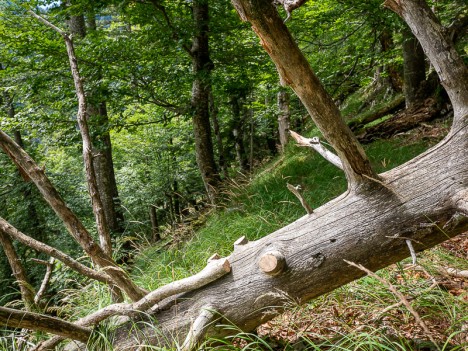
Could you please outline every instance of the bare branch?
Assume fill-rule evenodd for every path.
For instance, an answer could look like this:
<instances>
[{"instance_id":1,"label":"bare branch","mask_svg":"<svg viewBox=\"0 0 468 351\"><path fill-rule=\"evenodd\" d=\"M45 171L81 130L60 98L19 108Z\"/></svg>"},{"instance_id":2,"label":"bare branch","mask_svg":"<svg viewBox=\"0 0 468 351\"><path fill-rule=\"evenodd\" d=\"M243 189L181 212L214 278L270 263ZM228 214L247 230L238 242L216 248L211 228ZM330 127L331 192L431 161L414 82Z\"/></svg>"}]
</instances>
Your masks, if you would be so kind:
<instances>
[{"instance_id":1,"label":"bare branch","mask_svg":"<svg viewBox=\"0 0 468 351\"><path fill-rule=\"evenodd\" d=\"M79 326L61 319L41 314L17 310L0 306L0 325L1 325L11 328L23 328L46 332L65 337L71 339L86 342L89 338L91 334L91 329Z\"/></svg>"},{"instance_id":2,"label":"bare branch","mask_svg":"<svg viewBox=\"0 0 468 351\"><path fill-rule=\"evenodd\" d=\"M45 274L43 280L39 289L37 293L34 298L34 303L38 304L46 290L50 281L55 264L55 260L52 256L47 263L46 273Z\"/></svg>"},{"instance_id":3,"label":"bare branch","mask_svg":"<svg viewBox=\"0 0 468 351\"><path fill-rule=\"evenodd\" d=\"M306 211L309 215L313 213L313 209L312 208L307 202L304 198L300 191L300 187L299 185L295 187L292 185L288 183L287 186L288 190L290 190L299 200L301 204Z\"/></svg>"},{"instance_id":4,"label":"bare branch","mask_svg":"<svg viewBox=\"0 0 468 351\"><path fill-rule=\"evenodd\" d=\"M140 300L134 303L118 303L107 306L75 322L76 325L83 326L92 326L97 324L108 318L119 315L132 317L151 308L160 301L168 297L197 289L218 279L230 272L231 267L227 258L212 259L203 270L193 276L170 283L151 292ZM54 347L65 338L55 337L44 342L37 347L36 351L48 350Z\"/></svg>"},{"instance_id":5,"label":"bare branch","mask_svg":"<svg viewBox=\"0 0 468 351\"><path fill-rule=\"evenodd\" d=\"M44 18L33 11L29 9L26 11L35 18L47 26L51 28L58 33L63 37L69 37L67 33L48 21Z\"/></svg>"},{"instance_id":6,"label":"bare branch","mask_svg":"<svg viewBox=\"0 0 468 351\"><path fill-rule=\"evenodd\" d=\"M62 221L71 235L95 263L104 269L111 278L113 282L123 290L132 300L136 301L146 295L146 291L137 286L131 281L126 272L117 265L110 256L107 255L94 241L87 230L82 223L77 217L68 207L63 200L44 172L44 169L38 166L34 160L4 132L0 130L0 148L4 150L14 163L26 173L36 185L44 198Z\"/></svg>"},{"instance_id":7,"label":"bare branch","mask_svg":"<svg viewBox=\"0 0 468 351\"><path fill-rule=\"evenodd\" d=\"M7 258L11 268L13 274L19 286L22 299L26 309L30 310L35 304L34 297L35 292L29 281L28 277L19 257L18 256L10 238L5 231L3 231L0 225L0 243Z\"/></svg>"},{"instance_id":8,"label":"bare branch","mask_svg":"<svg viewBox=\"0 0 468 351\"><path fill-rule=\"evenodd\" d=\"M61 251L48 245L34 239L19 231L4 219L0 217L0 231L4 232L21 243L38 251L46 254L64 263L65 265L86 277L105 283L111 283L112 281L108 275L104 273L98 272L86 266L75 260Z\"/></svg>"},{"instance_id":9,"label":"bare branch","mask_svg":"<svg viewBox=\"0 0 468 351\"><path fill-rule=\"evenodd\" d=\"M310 138L306 138L293 131L290 131L291 136L295 139L298 145L312 148L328 161L337 167L343 170L343 166L342 162L338 156L332 152L322 145L320 140L318 137Z\"/></svg>"},{"instance_id":10,"label":"bare branch","mask_svg":"<svg viewBox=\"0 0 468 351\"><path fill-rule=\"evenodd\" d=\"M184 342L180 348L181 351L190 351L194 349L203 337L209 324L215 319L216 314L214 308L210 306L207 306L202 308L200 313L193 323L187 336Z\"/></svg>"}]
</instances>

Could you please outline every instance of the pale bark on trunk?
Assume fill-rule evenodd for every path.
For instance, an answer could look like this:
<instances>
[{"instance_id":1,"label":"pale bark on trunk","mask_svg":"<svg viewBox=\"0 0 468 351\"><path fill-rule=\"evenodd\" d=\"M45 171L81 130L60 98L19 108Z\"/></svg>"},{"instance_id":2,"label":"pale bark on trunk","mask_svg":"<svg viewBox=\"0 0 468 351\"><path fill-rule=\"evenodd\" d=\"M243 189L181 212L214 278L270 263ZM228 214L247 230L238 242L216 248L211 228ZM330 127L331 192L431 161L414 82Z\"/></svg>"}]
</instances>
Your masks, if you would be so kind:
<instances>
[{"instance_id":1,"label":"pale bark on trunk","mask_svg":"<svg viewBox=\"0 0 468 351\"><path fill-rule=\"evenodd\" d=\"M284 152L288 139L290 124L290 95L285 89L281 89L277 95L277 103L279 112L278 115L278 128L281 151Z\"/></svg>"}]
</instances>

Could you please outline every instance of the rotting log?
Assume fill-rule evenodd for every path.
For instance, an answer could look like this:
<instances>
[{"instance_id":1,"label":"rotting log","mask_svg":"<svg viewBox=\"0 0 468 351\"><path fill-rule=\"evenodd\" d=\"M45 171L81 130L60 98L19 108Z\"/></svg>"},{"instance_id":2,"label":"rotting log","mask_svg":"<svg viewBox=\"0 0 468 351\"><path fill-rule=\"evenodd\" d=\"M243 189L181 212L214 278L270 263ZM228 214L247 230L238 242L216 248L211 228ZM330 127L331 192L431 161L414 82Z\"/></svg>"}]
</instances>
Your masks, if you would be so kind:
<instances>
[{"instance_id":1,"label":"rotting log","mask_svg":"<svg viewBox=\"0 0 468 351\"><path fill-rule=\"evenodd\" d=\"M392 117L378 124L360 130L357 137L361 143L366 144L378 139L389 138L399 133L402 133L417 127L421 125L421 123L431 121L442 116L442 110L449 111L449 107L446 108L434 98L429 98L419 104L416 104L409 108L398 113Z\"/></svg>"}]
</instances>

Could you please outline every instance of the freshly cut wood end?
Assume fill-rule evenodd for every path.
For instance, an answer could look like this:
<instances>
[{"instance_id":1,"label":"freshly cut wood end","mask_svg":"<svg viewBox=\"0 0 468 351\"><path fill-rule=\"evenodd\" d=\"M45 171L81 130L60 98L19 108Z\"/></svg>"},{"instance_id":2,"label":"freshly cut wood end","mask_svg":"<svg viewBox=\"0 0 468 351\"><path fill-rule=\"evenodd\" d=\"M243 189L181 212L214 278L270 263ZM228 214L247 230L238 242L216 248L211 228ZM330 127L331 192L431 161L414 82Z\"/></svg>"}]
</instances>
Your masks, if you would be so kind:
<instances>
[{"instance_id":1,"label":"freshly cut wood end","mask_svg":"<svg viewBox=\"0 0 468 351\"><path fill-rule=\"evenodd\" d=\"M222 257L217 253L213 254L210 258L208 258L207 262L210 263L210 262L216 260L218 260Z\"/></svg>"},{"instance_id":2,"label":"freshly cut wood end","mask_svg":"<svg viewBox=\"0 0 468 351\"><path fill-rule=\"evenodd\" d=\"M285 257L280 252L276 251L271 251L262 255L260 259L258 264L260 269L266 274L274 276L282 272L285 266Z\"/></svg>"},{"instance_id":3,"label":"freshly cut wood end","mask_svg":"<svg viewBox=\"0 0 468 351\"><path fill-rule=\"evenodd\" d=\"M244 236L241 237L234 242L234 246L244 245L248 243L250 241Z\"/></svg>"},{"instance_id":4,"label":"freshly cut wood end","mask_svg":"<svg viewBox=\"0 0 468 351\"><path fill-rule=\"evenodd\" d=\"M223 264L222 263L223 268L226 272L230 272L231 270L231 266L229 260L226 258L225 257Z\"/></svg>"}]
</instances>

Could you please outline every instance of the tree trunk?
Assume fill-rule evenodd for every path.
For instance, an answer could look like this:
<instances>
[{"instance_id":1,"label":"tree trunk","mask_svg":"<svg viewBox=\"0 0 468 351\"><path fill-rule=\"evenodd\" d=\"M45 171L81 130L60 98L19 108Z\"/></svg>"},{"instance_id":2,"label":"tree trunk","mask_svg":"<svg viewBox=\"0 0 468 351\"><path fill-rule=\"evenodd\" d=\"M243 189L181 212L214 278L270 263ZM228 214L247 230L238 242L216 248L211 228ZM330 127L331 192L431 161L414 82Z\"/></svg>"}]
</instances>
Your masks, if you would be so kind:
<instances>
[{"instance_id":1,"label":"tree trunk","mask_svg":"<svg viewBox=\"0 0 468 351\"><path fill-rule=\"evenodd\" d=\"M438 75L442 84L446 90L452 103L454 110L454 122L452 126L452 131L464 126L463 122L463 118L456 118L468 114L468 70L460 56L458 54L453 44L436 17L424 0L386 0L384 4L386 6L402 17L418 40Z\"/></svg>"},{"instance_id":2,"label":"tree trunk","mask_svg":"<svg viewBox=\"0 0 468 351\"><path fill-rule=\"evenodd\" d=\"M232 124L232 134L234 138L234 142L236 153L236 157L239 164L240 171L244 173L248 171L248 165L247 156L244 143L244 128L246 124L246 117L242 110L244 110L242 101L243 99L238 95L233 95L230 100L233 115Z\"/></svg>"},{"instance_id":3,"label":"tree trunk","mask_svg":"<svg viewBox=\"0 0 468 351\"><path fill-rule=\"evenodd\" d=\"M387 63L382 69L387 73L389 82L391 87L394 92L401 92L402 88L402 80L399 72L395 64L391 63ZM382 52L387 52L393 49L394 43L392 32L388 29L384 29L380 35L379 38L380 43Z\"/></svg>"},{"instance_id":4,"label":"tree trunk","mask_svg":"<svg viewBox=\"0 0 468 351\"><path fill-rule=\"evenodd\" d=\"M218 117L218 109L214 100L214 95L210 91L210 112L211 120L213 124L213 130L215 135L218 151L218 163L221 170L225 179L229 178L227 167L227 162L223 142L220 130L219 122Z\"/></svg>"},{"instance_id":5,"label":"tree trunk","mask_svg":"<svg viewBox=\"0 0 468 351\"><path fill-rule=\"evenodd\" d=\"M117 187L115 176L112 152L112 145L109 130L109 122L106 102L101 102L97 108L87 108L90 116L90 121L93 121L92 126L100 132L93 133L93 153L95 156L93 160L97 184L103 207L104 214L109 228L112 232L121 234L124 230L123 226L124 218Z\"/></svg>"},{"instance_id":6,"label":"tree trunk","mask_svg":"<svg viewBox=\"0 0 468 351\"><path fill-rule=\"evenodd\" d=\"M404 78L404 91L406 102L406 107L409 108L420 101L425 97L423 93L421 84L426 80L426 68L424 51L418 41L408 28L403 33L403 56Z\"/></svg>"},{"instance_id":7,"label":"tree trunk","mask_svg":"<svg viewBox=\"0 0 468 351\"><path fill-rule=\"evenodd\" d=\"M283 152L288 141L290 124L290 98L289 94L285 89L281 89L277 95L277 101L279 113L278 114L278 123L279 139L282 153Z\"/></svg>"},{"instance_id":8,"label":"tree trunk","mask_svg":"<svg viewBox=\"0 0 468 351\"><path fill-rule=\"evenodd\" d=\"M35 304L34 301L35 292L29 280L21 260L17 254L10 237L0 228L0 243L7 258L11 268L14 277L19 286L22 300L25 306L26 310L31 310Z\"/></svg>"},{"instance_id":9,"label":"tree trunk","mask_svg":"<svg viewBox=\"0 0 468 351\"><path fill-rule=\"evenodd\" d=\"M192 4L195 33L191 50L192 60L192 69L195 76L192 87L192 106L193 112L192 117L194 132L196 157L199 169L209 198L212 203L215 202L217 190L220 180L215 161L211 133L209 108L210 84L210 77L213 66L209 53L209 38L208 34L209 14L209 6L207 0L194 0Z\"/></svg>"},{"instance_id":10,"label":"tree trunk","mask_svg":"<svg viewBox=\"0 0 468 351\"><path fill-rule=\"evenodd\" d=\"M161 240L159 225L156 206L152 205L150 207L150 212L151 232L152 236L151 237L151 242L153 243Z\"/></svg>"}]
</instances>

